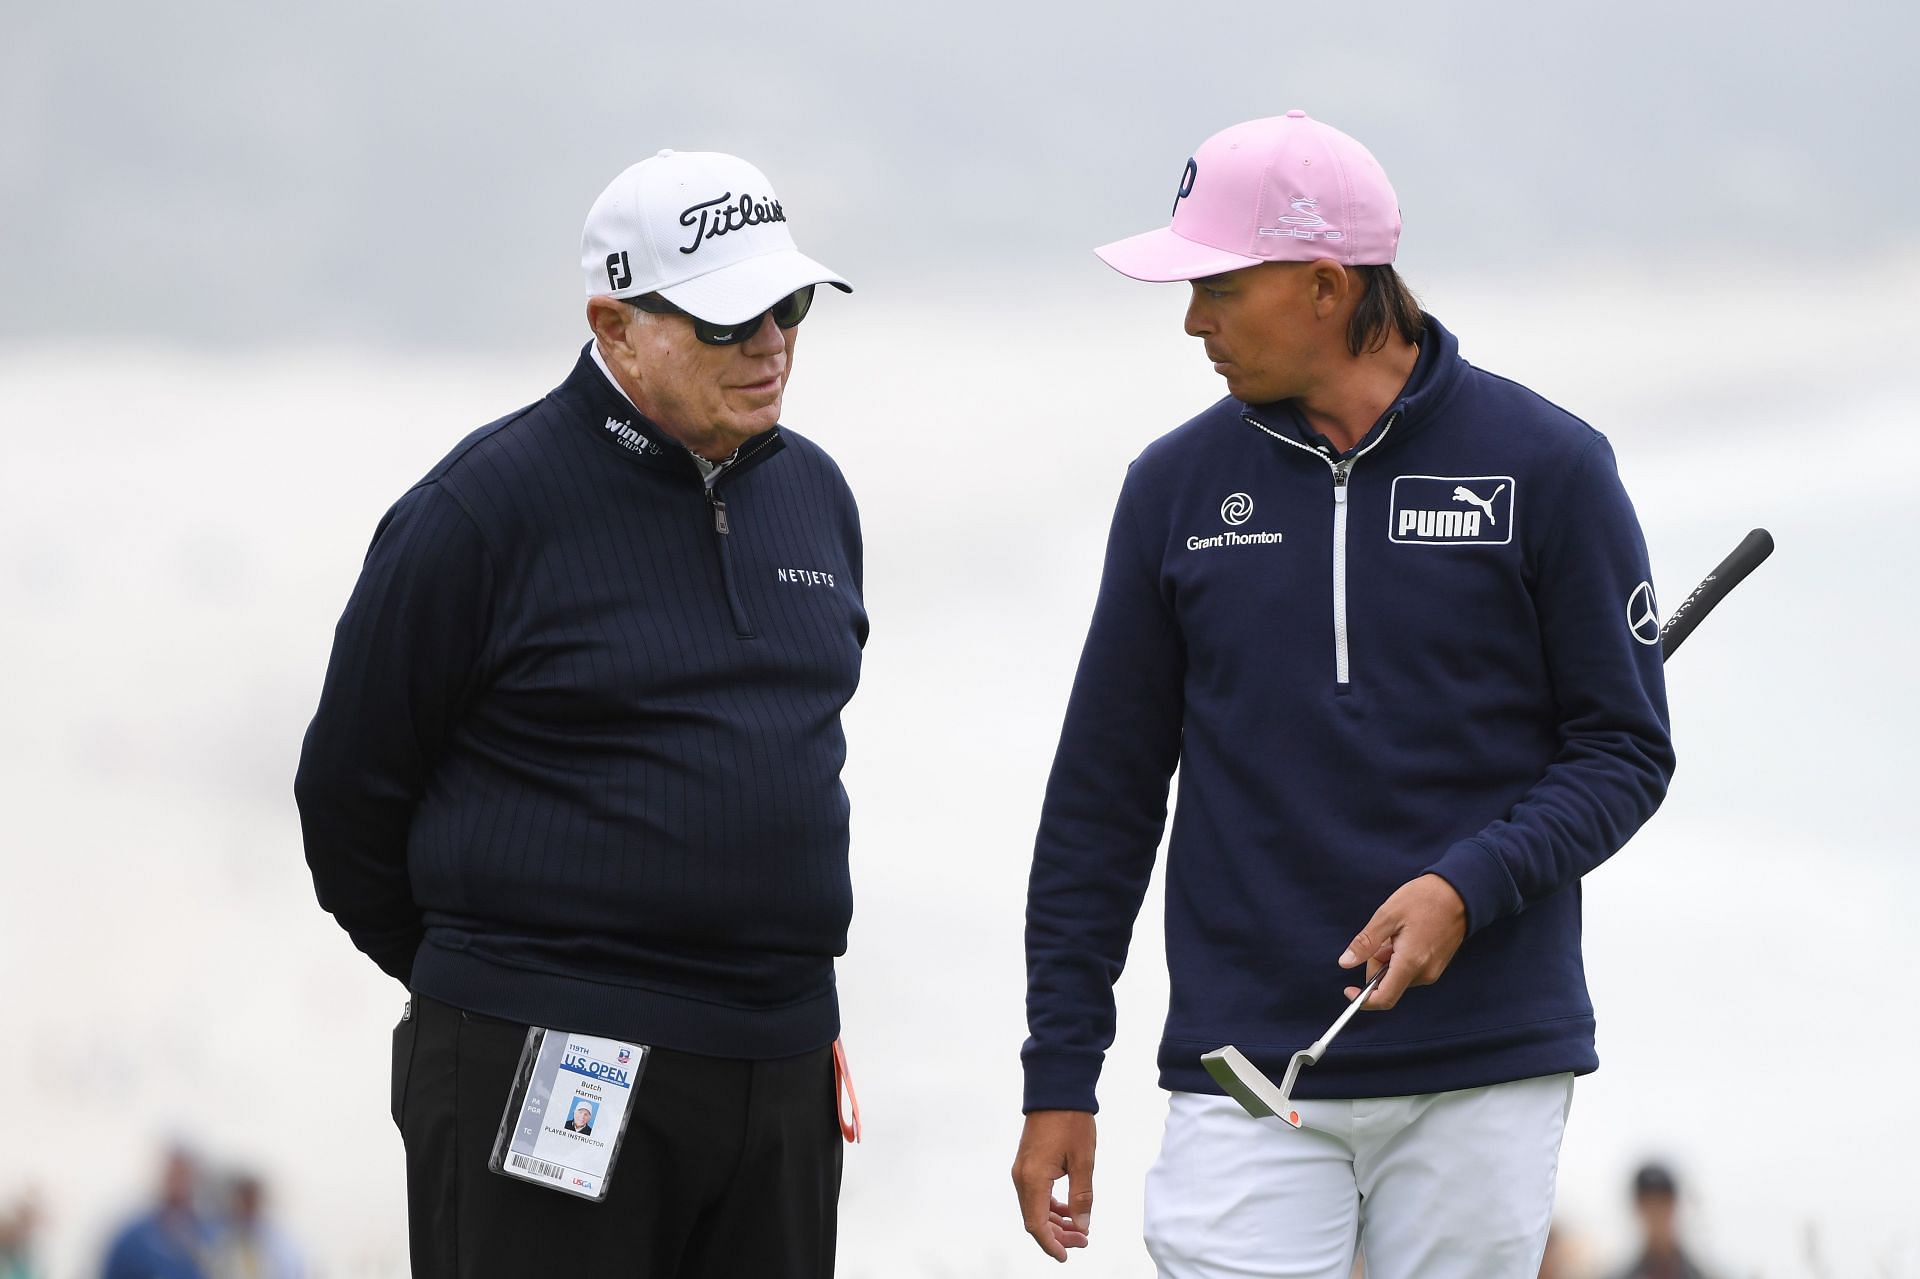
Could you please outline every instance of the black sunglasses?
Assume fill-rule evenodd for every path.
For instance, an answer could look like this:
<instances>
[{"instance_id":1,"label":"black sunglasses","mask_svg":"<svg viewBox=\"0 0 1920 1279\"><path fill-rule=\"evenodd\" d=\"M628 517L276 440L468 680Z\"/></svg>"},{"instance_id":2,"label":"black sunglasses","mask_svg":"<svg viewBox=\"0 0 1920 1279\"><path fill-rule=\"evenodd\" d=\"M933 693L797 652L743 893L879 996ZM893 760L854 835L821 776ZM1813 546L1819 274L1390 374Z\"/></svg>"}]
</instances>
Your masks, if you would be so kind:
<instances>
[{"instance_id":1,"label":"black sunglasses","mask_svg":"<svg viewBox=\"0 0 1920 1279\"><path fill-rule=\"evenodd\" d=\"M694 316L655 293L620 299L639 309L654 314L686 316L692 322L695 335L700 342L710 345L722 346L742 343L758 331L764 318L770 314L779 328L788 329L798 326L809 311L816 286L808 285L782 298L766 311L746 321L731 325L719 325Z\"/></svg>"}]
</instances>

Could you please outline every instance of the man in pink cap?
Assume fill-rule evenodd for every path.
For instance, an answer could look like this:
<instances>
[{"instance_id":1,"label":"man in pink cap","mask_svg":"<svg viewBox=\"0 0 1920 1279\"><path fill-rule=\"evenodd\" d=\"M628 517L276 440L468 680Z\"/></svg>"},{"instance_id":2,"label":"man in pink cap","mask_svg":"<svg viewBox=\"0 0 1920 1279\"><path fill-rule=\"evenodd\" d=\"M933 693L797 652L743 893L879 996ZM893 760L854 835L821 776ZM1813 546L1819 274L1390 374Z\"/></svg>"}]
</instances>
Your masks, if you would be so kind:
<instances>
[{"instance_id":1,"label":"man in pink cap","mask_svg":"<svg viewBox=\"0 0 1920 1279\"><path fill-rule=\"evenodd\" d=\"M1027 1230L1057 1260L1089 1241L1097 1079L1115 1028L1113 993L1164 828L1169 775L1182 779L1165 872L1170 1005L1157 1064L1170 1100L1162 1152L1147 1181L1147 1245L1163 1277L1346 1276L1360 1250L1371 1279L1534 1276L1550 1222L1558 1149L1575 1077L1598 1065L1580 951L1580 877L1621 847L1661 801L1673 767L1645 544L1603 436L1521 386L1473 367L1395 273L1399 201L1376 159L1354 139L1297 111L1219 132L1184 165L1169 226L1097 250L1123 275L1191 285L1186 323L1226 383L1227 396L1147 448L1128 470L1110 532L1102 582L1046 795L1029 890L1025 1128L1013 1171ZM1244 1111L1202 1067L1201 1055L1230 1043L1273 1079L1361 992L1361 974L1381 977L1361 1016L1293 1089L1292 1124Z\"/></svg>"}]
</instances>

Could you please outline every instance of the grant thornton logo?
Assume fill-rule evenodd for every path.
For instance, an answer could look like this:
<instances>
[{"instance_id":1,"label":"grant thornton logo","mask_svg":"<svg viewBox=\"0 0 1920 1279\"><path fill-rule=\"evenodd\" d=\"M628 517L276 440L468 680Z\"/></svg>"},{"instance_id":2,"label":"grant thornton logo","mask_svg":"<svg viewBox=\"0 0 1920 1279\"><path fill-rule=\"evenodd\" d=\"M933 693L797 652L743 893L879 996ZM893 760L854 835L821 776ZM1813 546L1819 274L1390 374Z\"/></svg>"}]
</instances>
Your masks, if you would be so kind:
<instances>
[{"instance_id":1,"label":"grant thornton logo","mask_svg":"<svg viewBox=\"0 0 1920 1279\"><path fill-rule=\"evenodd\" d=\"M1189 536L1185 543L1187 549L1196 551L1238 547L1278 545L1284 541L1284 534L1279 531L1230 531L1206 535ZM1234 492L1224 499L1219 509L1220 517L1232 530L1236 530L1250 522L1254 512L1254 501L1248 493Z\"/></svg>"}]
</instances>

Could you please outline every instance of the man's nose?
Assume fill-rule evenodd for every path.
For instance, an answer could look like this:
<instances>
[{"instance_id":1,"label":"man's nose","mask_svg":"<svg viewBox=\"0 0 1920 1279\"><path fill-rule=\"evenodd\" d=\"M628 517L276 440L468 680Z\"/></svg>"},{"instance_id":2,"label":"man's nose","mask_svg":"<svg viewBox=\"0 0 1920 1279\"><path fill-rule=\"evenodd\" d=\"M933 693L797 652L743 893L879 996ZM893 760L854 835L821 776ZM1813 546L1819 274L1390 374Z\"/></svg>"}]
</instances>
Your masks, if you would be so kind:
<instances>
[{"instance_id":1,"label":"man's nose","mask_svg":"<svg viewBox=\"0 0 1920 1279\"><path fill-rule=\"evenodd\" d=\"M1213 326L1203 308L1197 292L1190 300L1184 319L1184 331L1191 336L1204 338L1213 332Z\"/></svg>"},{"instance_id":2,"label":"man's nose","mask_svg":"<svg viewBox=\"0 0 1920 1279\"><path fill-rule=\"evenodd\" d=\"M760 317L758 325L751 336L741 344L743 353L751 356L762 357L774 354L784 349L785 343L784 335L769 312Z\"/></svg>"}]
</instances>

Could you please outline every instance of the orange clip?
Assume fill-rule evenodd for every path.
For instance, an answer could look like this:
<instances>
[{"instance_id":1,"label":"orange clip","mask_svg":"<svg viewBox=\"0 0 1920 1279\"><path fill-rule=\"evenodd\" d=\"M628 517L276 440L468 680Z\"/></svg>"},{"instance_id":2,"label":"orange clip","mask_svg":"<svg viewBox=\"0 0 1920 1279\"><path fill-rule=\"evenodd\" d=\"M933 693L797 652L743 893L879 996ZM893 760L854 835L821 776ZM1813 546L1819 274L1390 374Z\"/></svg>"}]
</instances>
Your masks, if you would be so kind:
<instances>
[{"instance_id":1,"label":"orange clip","mask_svg":"<svg viewBox=\"0 0 1920 1279\"><path fill-rule=\"evenodd\" d=\"M861 1139L861 1120L859 1104L841 1040L836 1039L833 1046L836 1112L840 1128L845 1140L851 1143L858 1143ZM841 1104L843 1092L846 1105Z\"/></svg>"}]
</instances>

